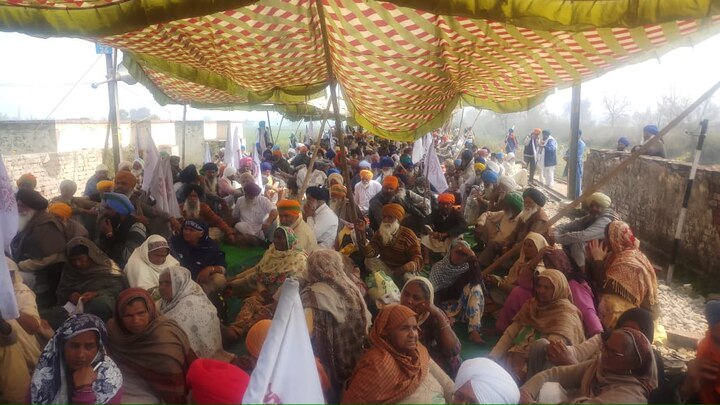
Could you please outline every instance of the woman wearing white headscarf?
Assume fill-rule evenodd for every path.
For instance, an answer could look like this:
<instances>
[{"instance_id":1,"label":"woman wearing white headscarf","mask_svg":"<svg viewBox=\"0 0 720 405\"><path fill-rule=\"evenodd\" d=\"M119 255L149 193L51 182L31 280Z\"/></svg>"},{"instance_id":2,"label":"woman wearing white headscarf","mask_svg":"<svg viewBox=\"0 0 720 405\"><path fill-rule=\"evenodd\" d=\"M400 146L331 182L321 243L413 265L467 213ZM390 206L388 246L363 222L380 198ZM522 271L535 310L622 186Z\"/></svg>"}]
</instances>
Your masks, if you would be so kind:
<instances>
[{"instance_id":1,"label":"woman wearing white headscarf","mask_svg":"<svg viewBox=\"0 0 720 405\"><path fill-rule=\"evenodd\" d=\"M160 275L158 288L161 298L157 303L157 307L160 313L175 321L188 336L191 347L198 357L209 358L215 358L226 354L222 349L222 341L219 320L216 309L210 301L200 285L193 281L189 270L178 265L164 270Z\"/></svg>"},{"instance_id":2,"label":"woman wearing white headscarf","mask_svg":"<svg viewBox=\"0 0 720 405\"><path fill-rule=\"evenodd\" d=\"M166 239L158 235L151 235L147 240L132 253L124 270L131 288L138 287L151 291L157 288L160 273L167 268L179 265L179 263L174 257L169 254L170 250Z\"/></svg>"},{"instance_id":3,"label":"woman wearing white headscarf","mask_svg":"<svg viewBox=\"0 0 720 405\"><path fill-rule=\"evenodd\" d=\"M455 390L452 403L483 404L518 404L520 397L520 391L512 376L503 368L492 360L485 358L475 358L463 362L455 379Z\"/></svg>"}]
</instances>

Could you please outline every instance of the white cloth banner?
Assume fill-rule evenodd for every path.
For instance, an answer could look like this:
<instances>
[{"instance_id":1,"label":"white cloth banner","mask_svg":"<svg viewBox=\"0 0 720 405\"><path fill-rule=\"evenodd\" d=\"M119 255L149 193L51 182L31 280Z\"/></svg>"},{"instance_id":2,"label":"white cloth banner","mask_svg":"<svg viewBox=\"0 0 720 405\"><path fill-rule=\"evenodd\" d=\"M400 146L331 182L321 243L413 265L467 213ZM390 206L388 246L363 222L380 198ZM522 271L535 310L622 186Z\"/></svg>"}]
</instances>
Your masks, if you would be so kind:
<instances>
[{"instance_id":1,"label":"white cloth banner","mask_svg":"<svg viewBox=\"0 0 720 405\"><path fill-rule=\"evenodd\" d=\"M145 163L143 178L142 190L149 191L156 172L156 167L160 159L159 152L152 137L148 131L144 131L138 138L139 144L139 149L144 152L142 156Z\"/></svg>"},{"instance_id":2,"label":"white cloth banner","mask_svg":"<svg viewBox=\"0 0 720 405\"><path fill-rule=\"evenodd\" d=\"M258 132L258 142L253 145L253 150L252 155L254 167L255 183L260 186L264 191L264 185L262 180L261 165L261 158L260 154L261 152L257 149L263 145L259 142L261 138L259 130ZM262 149L263 151L266 149Z\"/></svg>"},{"instance_id":3,"label":"white cloth banner","mask_svg":"<svg viewBox=\"0 0 720 405\"><path fill-rule=\"evenodd\" d=\"M172 171L169 158L162 158L157 163L155 173L151 176L145 175L145 178L151 177L152 181L149 187L149 193L156 201L156 207L164 212L169 213L173 218L178 218L182 217L179 207L174 189Z\"/></svg>"},{"instance_id":4,"label":"white cloth banner","mask_svg":"<svg viewBox=\"0 0 720 405\"><path fill-rule=\"evenodd\" d=\"M231 166L235 168L239 168L239 163L241 156L241 146L239 134L239 127L235 125L235 127L231 134L228 134L225 147L224 161L227 166Z\"/></svg>"},{"instance_id":5,"label":"white cloth banner","mask_svg":"<svg viewBox=\"0 0 720 405\"><path fill-rule=\"evenodd\" d=\"M243 404L321 404L325 403L305 317L299 293L299 284L297 280L287 279L281 287L279 302L270 328L243 399Z\"/></svg>"},{"instance_id":6,"label":"white cloth banner","mask_svg":"<svg viewBox=\"0 0 720 405\"><path fill-rule=\"evenodd\" d=\"M434 145L434 142L430 142L428 146L425 158L426 171L428 180L440 194L448 189L448 185L437 155Z\"/></svg>"},{"instance_id":7,"label":"white cloth banner","mask_svg":"<svg viewBox=\"0 0 720 405\"><path fill-rule=\"evenodd\" d=\"M432 140L430 132L423 137L416 140L413 146L412 153L412 162L416 164L420 162L423 158L428 147L429 142Z\"/></svg>"},{"instance_id":8,"label":"white cloth banner","mask_svg":"<svg viewBox=\"0 0 720 405\"><path fill-rule=\"evenodd\" d=\"M10 243L17 232L19 220L17 206L11 180L9 176L3 161L2 156L0 156L0 244L3 248L4 252L9 252ZM7 265L7 260L0 260L0 311L2 318L7 320L19 318L19 314L13 285Z\"/></svg>"},{"instance_id":9,"label":"white cloth banner","mask_svg":"<svg viewBox=\"0 0 720 405\"><path fill-rule=\"evenodd\" d=\"M204 163L208 163L213 161L212 158L212 156L210 150L210 146L208 142L205 142L205 150Z\"/></svg>"}]
</instances>

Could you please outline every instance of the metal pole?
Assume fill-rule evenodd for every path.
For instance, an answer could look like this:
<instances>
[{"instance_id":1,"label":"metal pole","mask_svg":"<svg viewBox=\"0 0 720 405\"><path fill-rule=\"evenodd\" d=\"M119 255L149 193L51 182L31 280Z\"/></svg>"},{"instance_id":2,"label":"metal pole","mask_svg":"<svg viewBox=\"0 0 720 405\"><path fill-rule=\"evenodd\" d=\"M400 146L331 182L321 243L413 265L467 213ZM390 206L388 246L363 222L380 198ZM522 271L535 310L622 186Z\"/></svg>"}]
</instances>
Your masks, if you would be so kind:
<instances>
[{"instance_id":1,"label":"metal pole","mask_svg":"<svg viewBox=\"0 0 720 405\"><path fill-rule=\"evenodd\" d=\"M667 270L666 281L670 283L673 277L675 265L681 241L685 218L686 216L688 203L691 195L694 181L702 150L706 136L708 125L708 120L704 119L700 124L701 128L696 149L694 155L690 173L687 181L681 209L677 224L673 245L671 260Z\"/></svg>"},{"instance_id":2,"label":"metal pole","mask_svg":"<svg viewBox=\"0 0 720 405\"><path fill-rule=\"evenodd\" d=\"M581 91L581 84L577 82L572 88L571 115L571 131L570 148L568 162L568 182L567 195L569 199L576 199L581 192L577 187L578 181L577 176L578 172L577 171L579 163L578 158L578 150L580 123Z\"/></svg>"},{"instance_id":3,"label":"metal pole","mask_svg":"<svg viewBox=\"0 0 720 405\"><path fill-rule=\"evenodd\" d=\"M186 149L186 120L187 108L187 104L184 104L183 107L182 130L182 137L181 141L182 151L182 167L185 167Z\"/></svg>"},{"instance_id":4,"label":"metal pole","mask_svg":"<svg viewBox=\"0 0 720 405\"><path fill-rule=\"evenodd\" d=\"M109 123L112 135L113 154L114 166L114 171L116 171L119 165L121 160L119 136L118 123L117 94L117 85L114 59L112 54L106 54L106 63L108 83L109 107ZM117 52L115 49L113 53Z\"/></svg>"},{"instance_id":5,"label":"metal pole","mask_svg":"<svg viewBox=\"0 0 720 405\"><path fill-rule=\"evenodd\" d=\"M279 139L283 122L284 120L284 115L281 115L281 120L279 124L278 129L277 137L272 139L273 144L275 145L277 139L278 142L279 140ZM272 137L272 132L271 135Z\"/></svg>"},{"instance_id":6,"label":"metal pole","mask_svg":"<svg viewBox=\"0 0 720 405\"><path fill-rule=\"evenodd\" d=\"M560 219L567 215L588 196L598 191L606 184L641 156L650 147L660 142L665 135L684 119L701 104L711 97L720 87L720 80L702 95L662 129L659 134L655 136L628 157L622 161L606 175L591 186L586 189L584 193L576 198L570 203L562 209L545 224L538 232L542 234ZM482 272L483 275L490 274L500 266L504 261L508 260L520 250L521 244L516 244L515 246L496 260Z\"/></svg>"},{"instance_id":7,"label":"metal pole","mask_svg":"<svg viewBox=\"0 0 720 405\"><path fill-rule=\"evenodd\" d=\"M270 123L270 119L269 110L266 110L267 124L267 130L270 135L270 139L273 144L275 143L274 140L272 132ZM266 146L267 148L267 145Z\"/></svg>"}]
</instances>

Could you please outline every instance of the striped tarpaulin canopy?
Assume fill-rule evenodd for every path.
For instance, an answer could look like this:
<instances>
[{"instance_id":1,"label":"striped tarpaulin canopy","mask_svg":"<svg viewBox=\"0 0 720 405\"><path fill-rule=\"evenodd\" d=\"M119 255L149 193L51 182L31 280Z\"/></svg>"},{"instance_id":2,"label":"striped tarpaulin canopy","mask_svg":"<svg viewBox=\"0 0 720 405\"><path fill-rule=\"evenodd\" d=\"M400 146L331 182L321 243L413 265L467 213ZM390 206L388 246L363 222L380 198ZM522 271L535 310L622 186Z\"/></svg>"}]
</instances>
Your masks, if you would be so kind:
<instances>
[{"instance_id":1,"label":"striped tarpaulin canopy","mask_svg":"<svg viewBox=\"0 0 720 405\"><path fill-rule=\"evenodd\" d=\"M327 26L331 63L349 110L358 123L377 135L399 140L411 140L446 121L461 98L466 104L501 112L526 110L541 102L550 91L598 76L621 65L657 56L677 46L693 44L720 31L720 16L717 1L643 0L576 1L420 0L219 0L200 2L185 0L112 0L78 1L0 0L0 29L43 35L86 37L123 50L130 73L149 88L159 103L188 103L199 108L228 108L258 104L298 104L323 95L330 79L326 64L318 5L322 8Z\"/></svg>"}]
</instances>

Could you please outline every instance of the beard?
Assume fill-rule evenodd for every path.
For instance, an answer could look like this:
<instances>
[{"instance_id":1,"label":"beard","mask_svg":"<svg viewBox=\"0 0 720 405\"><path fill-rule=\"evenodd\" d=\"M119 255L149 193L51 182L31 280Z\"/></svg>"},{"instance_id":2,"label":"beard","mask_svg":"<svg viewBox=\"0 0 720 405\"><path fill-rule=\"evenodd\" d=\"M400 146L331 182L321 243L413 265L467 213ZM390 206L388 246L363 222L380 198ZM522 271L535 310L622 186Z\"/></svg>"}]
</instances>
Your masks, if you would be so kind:
<instances>
[{"instance_id":1,"label":"beard","mask_svg":"<svg viewBox=\"0 0 720 405\"><path fill-rule=\"evenodd\" d=\"M523 222L527 222L531 216L538 212L540 208L537 206L531 209L525 208L518 214L518 218Z\"/></svg>"},{"instance_id":2,"label":"beard","mask_svg":"<svg viewBox=\"0 0 720 405\"><path fill-rule=\"evenodd\" d=\"M389 245L392 241L398 230L400 226L399 221L395 221L392 223L382 223L378 231L381 237L383 245Z\"/></svg>"},{"instance_id":3,"label":"beard","mask_svg":"<svg viewBox=\"0 0 720 405\"><path fill-rule=\"evenodd\" d=\"M183 214L184 218L189 219L198 219L200 216L200 202L193 202L193 203L186 201L183 208Z\"/></svg>"},{"instance_id":4,"label":"beard","mask_svg":"<svg viewBox=\"0 0 720 405\"><path fill-rule=\"evenodd\" d=\"M18 228L18 232L25 230L25 229L30 221L32 220L36 213L36 211L28 211L27 213L19 215Z\"/></svg>"}]
</instances>

